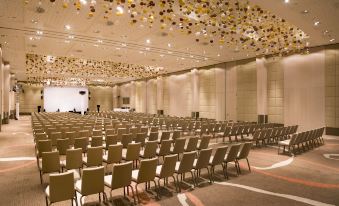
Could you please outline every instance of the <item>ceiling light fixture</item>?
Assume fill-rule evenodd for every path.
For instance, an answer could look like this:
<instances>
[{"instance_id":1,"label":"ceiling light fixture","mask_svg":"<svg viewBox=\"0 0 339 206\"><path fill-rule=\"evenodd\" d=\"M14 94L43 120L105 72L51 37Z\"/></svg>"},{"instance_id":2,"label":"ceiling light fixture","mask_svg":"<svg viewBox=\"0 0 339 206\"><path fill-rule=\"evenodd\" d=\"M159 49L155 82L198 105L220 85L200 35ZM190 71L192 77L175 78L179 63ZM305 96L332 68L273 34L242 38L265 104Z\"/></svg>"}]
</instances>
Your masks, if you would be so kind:
<instances>
[{"instance_id":1,"label":"ceiling light fixture","mask_svg":"<svg viewBox=\"0 0 339 206\"><path fill-rule=\"evenodd\" d=\"M37 32L36 30L36 34L39 35L43 35L43 31L38 30Z\"/></svg>"},{"instance_id":2,"label":"ceiling light fixture","mask_svg":"<svg viewBox=\"0 0 339 206\"><path fill-rule=\"evenodd\" d=\"M148 44L150 44L150 39L147 39L146 42Z\"/></svg>"},{"instance_id":3,"label":"ceiling light fixture","mask_svg":"<svg viewBox=\"0 0 339 206\"><path fill-rule=\"evenodd\" d=\"M314 26L318 26L320 23L320 21L315 21L314 24Z\"/></svg>"},{"instance_id":4,"label":"ceiling light fixture","mask_svg":"<svg viewBox=\"0 0 339 206\"><path fill-rule=\"evenodd\" d=\"M63 27L67 30L70 30L71 28L72 27L68 24Z\"/></svg>"},{"instance_id":5,"label":"ceiling light fixture","mask_svg":"<svg viewBox=\"0 0 339 206\"><path fill-rule=\"evenodd\" d=\"M288 0L284 0L284 3L289 3L291 1Z\"/></svg>"},{"instance_id":6,"label":"ceiling light fixture","mask_svg":"<svg viewBox=\"0 0 339 206\"><path fill-rule=\"evenodd\" d=\"M217 54L218 57L220 57L220 54Z\"/></svg>"},{"instance_id":7,"label":"ceiling light fixture","mask_svg":"<svg viewBox=\"0 0 339 206\"><path fill-rule=\"evenodd\" d=\"M169 47L171 47L171 44L169 43L166 45Z\"/></svg>"},{"instance_id":8,"label":"ceiling light fixture","mask_svg":"<svg viewBox=\"0 0 339 206\"><path fill-rule=\"evenodd\" d=\"M70 39L74 39L74 36L70 35L67 37Z\"/></svg>"},{"instance_id":9,"label":"ceiling light fixture","mask_svg":"<svg viewBox=\"0 0 339 206\"><path fill-rule=\"evenodd\" d=\"M336 40L333 38L333 39L328 40L331 42L332 42Z\"/></svg>"},{"instance_id":10,"label":"ceiling light fixture","mask_svg":"<svg viewBox=\"0 0 339 206\"><path fill-rule=\"evenodd\" d=\"M116 8L117 12L116 10L116 15L118 15L118 16L123 14L124 12L124 11L123 7L119 6L117 6Z\"/></svg>"},{"instance_id":11,"label":"ceiling light fixture","mask_svg":"<svg viewBox=\"0 0 339 206\"><path fill-rule=\"evenodd\" d=\"M103 41L99 39L99 40L96 41L99 43L103 43Z\"/></svg>"},{"instance_id":12,"label":"ceiling light fixture","mask_svg":"<svg viewBox=\"0 0 339 206\"><path fill-rule=\"evenodd\" d=\"M66 43L70 43L70 41L68 40L63 41Z\"/></svg>"},{"instance_id":13,"label":"ceiling light fixture","mask_svg":"<svg viewBox=\"0 0 339 206\"><path fill-rule=\"evenodd\" d=\"M87 0L80 0L80 3L83 5L87 5Z\"/></svg>"},{"instance_id":14,"label":"ceiling light fixture","mask_svg":"<svg viewBox=\"0 0 339 206\"><path fill-rule=\"evenodd\" d=\"M304 14L308 14L310 12L306 9L301 12Z\"/></svg>"}]
</instances>

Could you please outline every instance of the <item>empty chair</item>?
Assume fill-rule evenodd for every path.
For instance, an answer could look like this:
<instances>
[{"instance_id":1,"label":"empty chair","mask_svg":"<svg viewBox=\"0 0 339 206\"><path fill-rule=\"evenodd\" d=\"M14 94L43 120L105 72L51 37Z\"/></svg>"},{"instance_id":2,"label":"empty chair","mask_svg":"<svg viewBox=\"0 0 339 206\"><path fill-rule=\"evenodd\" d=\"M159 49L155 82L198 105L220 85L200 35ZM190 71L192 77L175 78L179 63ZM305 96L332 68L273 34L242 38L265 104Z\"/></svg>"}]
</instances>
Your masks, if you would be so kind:
<instances>
[{"instance_id":1,"label":"empty chair","mask_svg":"<svg viewBox=\"0 0 339 206\"><path fill-rule=\"evenodd\" d=\"M296 134L292 134L292 135L291 139L280 141L278 143L278 153L279 155L280 147L283 146L283 152L285 152L285 148L288 147L288 151L291 153L294 153L294 144L295 146L297 142L297 138L299 134L298 133Z\"/></svg>"},{"instance_id":2,"label":"empty chair","mask_svg":"<svg viewBox=\"0 0 339 206\"><path fill-rule=\"evenodd\" d=\"M105 132L106 138L107 136L108 135L115 135L115 130L113 129L106 129Z\"/></svg>"},{"instance_id":3,"label":"empty chair","mask_svg":"<svg viewBox=\"0 0 339 206\"><path fill-rule=\"evenodd\" d=\"M51 152L43 152L42 155L42 163L39 169L40 175L40 179L41 185L43 182L43 175L49 173L61 172L60 171L61 167L60 163L59 152L57 151L53 151Z\"/></svg>"},{"instance_id":4,"label":"empty chair","mask_svg":"<svg viewBox=\"0 0 339 206\"><path fill-rule=\"evenodd\" d=\"M193 169L195 170L196 174L195 176L196 180L195 182L197 183L197 179L200 175L201 169L207 169L208 174L210 182L211 184L212 180L209 168L209 161L212 153L212 149L211 148L209 149L202 149L199 154L199 155L197 159L196 158L193 164Z\"/></svg>"},{"instance_id":5,"label":"empty chair","mask_svg":"<svg viewBox=\"0 0 339 206\"><path fill-rule=\"evenodd\" d=\"M135 128L130 128L130 133L132 137L133 140L135 140L138 132L140 130L138 128L134 127Z\"/></svg>"},{"instance_id":6,"label":"empty chair","mask_svg":"<svg viewBox=\"0 0 339 206\"><path fill-rule=\"evenodd\" d=\"M168 177L172 177L173 179L176 190L177 192L177 187L176 180L174 176L175 169L176 165L177 155L169 155L164 157L164 162L162 165L158 165L156 169L156 176L158 179L158 185L160 188L160 179L164 179L164 185L166 184Z\"/></svg>"},{"instance_id":7,"label":"empty chair","mask_svg":"<svg viewBox=\"0 0 339 206\"><path fill-rule=\"evenodd\" d=\"M51 152L52 150L52 145L51 140L40 140L38 141L37 142L37 152L36 150L37 164L39 168L40 164L40 158L42 157L42 153L45 152Z\"/></svg>"},{"instance_id":8,"label":"empty chair","mask_svg":"<svg viewBox=\"0 0 339 206\"><path fill-rule=\"evenodd\" d=\"M156 189L157 185L155 180L157 164L157 158L152 158L154 159L141 160L140 167L140 169L134 170L132 172L132 182L133 180L136 184L135 187L136 195L138 199L139 203L140 202L140 198L139 200L137 185L141 183L145 183L149 182L153 181ZM150 183L149 183L148 188L150 188ZM157 195L158 197L158 192Z\"/></svg>"},{"instance_id":9,"label":"empty chair","mask_svg":"<svg viewBox=\"0 0 339 206\"><path fill-rule=\"evenodd\" d=\"M178 154L178 161L179 159L179 155L184 152L186 139L182 138L178 138L180 139L176 139L176 140L173 147L171 149L171 154Z\"/></svg>"},{"instance_id":10,"label":"empty chair","mask_svg":"<svg viewBox=\"0 0 339 206\"><path fill-rule=\"evenodd\" d=\"M68 150L70 146L69 145L69 139L57 139L57 150L59 151L59 155L66 155L67 148Z\"/></svg>"},{"instance_id":11,"label":"empty chair","mask_svg":"<svg viewBox=\"0 0 339 206\"><path fill-rule=\"evenodd\" d=\"M120 163L122 159L122 155L123 145L121 144L117 144L115 145L109 145L108 147L108 151L107 155L104 155L103 158L103 162L105 162L107 167L109 164Z\"/></svg>"},{"instance_id":12,"label":"empty chair","mask_svg":"<svg viewBox=\"0 0 339 206\"><path fill-rule=\"evenodd\" d=\"M132 135L130 134L123 134L122 137L121 142L124 148L127 148L128 144L131 143L132 143Z\"/></svg>"},{"instance_id":13,"label":"empty chair","mask_svg":"<svg viewBox=\"0 0 339 206\"><path fill-rule=\"evenodd\" d=\"M103 198L104 202L107 198L106 195L104 191L104 167L100 166L102 167L88 168L87 168L83 170L82 179L77 181L75 185L75 190L81 194L80 201L81 206L83 204L82 199L85 195L86 196L93 194L99 194L99 202L101 202L101 193L103 196Z\"/></svg>"},{"instance_id":14,"label":"empty chair","mask_svg":"<svg viewBox=\"0 0 339 206\"><path fill-rule=\"evenodd\" d=\"M240 145L241 144L234 144L230 146L229 145L229 149L228 147L227 153L224 159L225 169L225 175L228 180L227 165L227 163L232 162L236 163L235 164L235 167L237 171L237 175L238 174L238 170L237 157L239 151Z\"/></svg>"},{"instance_id":15,"label":"empty chair","mask_svg":"<svg viewBox=\"0 0 339 206\"><path fill-rule=\"evenodd\" d=\"M237 160L239 173L241 173L239 162L239 160L244 159L246 159L248 166L250 172L251 170L248 158L248 156L252 146L252 142L246 142L242 144L241 143L241 147L240 145L239 151L236 158Z\"/></svg>"},{"instance_id":16,"label":"empty chair","mask_svg":"<svg viewBox=\"0 0 339 206\"><path fill-rule=\"evenodd\" d=\"M164 159L164 156L171 154L171 147L172 141L170 140L163 140L161 143L159 149L158 147L156 152L157 156L162 156Z\"/></svg>"},{"instance_id":17,"label":"empty chair","mask_svg":"<svg viewBox=\"0 0 339 206\"><path fill-rule=\"evenodd\" d=\"M89 138L87 137L82 137L80 138L75 138L74 147L75 148L81 148L84 154L85 153L87 152L87 148L89 144Z\"/></svg>"},{"instance_id":18,"label":"empty chair","mask_svg":"<svg viewBox=\"0 0 339 206\"><path fill-rule=\"evenodd\" d=\"M62 170L64 167L67 171L72 170L74 171L74 176L76 179L80 176L81 168L83 167L82 156L82 152L81 148L77 148L79 149L68 149L66 152L66 159L62 161L61 160L61 164ZM76 168L79 171L77 172L76 173Z\"/></svg>"},{"instance_id":19,"label":"empty chair","mask_svg":"<svg viewBox=\"0 0 339 206\"><path fill-rule=\"evenodd\" d=\"M203 149L207 149L210 141L211 137L210 135L205 135L201 137L196 149L199 151Z\"/></svg>"},{"instance_id":20,"label":"empty chair","mask_svg":"<svg viewBox=\"0 0 339 206\"><path fill-rule=\"evenodd\" d=\"M35 142L37 142L41 140L47 140L48 138L46 133L35 133L34 136L35 140L34 138Z\"/></svg>"},{"instance_id":21,"label":"empty chair","mask_svg":"<svg viewBox=\"0 0 339 206\"><path fill-rule=\"evenodd\" d=\"M156 156L156 152L158 145L157 141L148 141L147 143L146 141L145 147L144 149L140 151L140 157L143 158L152 158Z\"/></svg>"},{"instance_id":22,"label":"empty chair","mask_svg":"<svg viewBox=\"0 0 339 206\"><path fill-rule=\"evenodd\" d=\"M83 157L83 164L87 166L87 167L100 166L102 165L103 159L103 154L102 147L90 147L89 149L88 147L87 156L85 157Z\"/></svg>"},{"instance_id":23,"label":"empty chair","mask_svg":"<svg viewBox=\"0 0 339 206\"><path fill-rule=\"evenodd\" d=\"M62 133L60 132L53 132L49 135L49 139L50 138L52 142L52 146L56 146L57 144L57 139L62 139Z\"/></svg>"},{"instance_id":24,"label":"empty chair","mask_svg":"<svg viewBox=\"0 0 339 206\"><path fill-rule=\"evenodd\" d=\"M122 135L127 133L127 129L125 128L118 128L117 131L117 135L118 141L121 141L122 139Z\"/></svg>"},{"instance_id":25,"label":"empty chair","mask_svg":"<svg viewBox=\"0 0 339 206\"><path fill-rule=\"evenodd\" d=\"M103 143L102 136L92 136L91 141L91 147L94 147L103 146Z\"/></svg>"},{"instance_id":26,"label":"empty chair","mask_svg":"<svg viewBox=\"0 0 339 206\"><path fill-rule=\"evenodd\" d=\"M195 151L197 147L198 141L199 140L198 137L193 137L189 138L189 140L184 150L186 152Z\"/></svg>"},{"instance_id":27,"label":"empty chair","mask_svg":"<svg viewBox=\"0 0 339 206\"><path fill-rule=\"evenodd\" d=\"M133 164L130 160L129 162L118 164L114 164L112 170L112 174L110 175L106 175L104 178L104 184L111 189L110 195L112 198L112 191L115 189L119 188L123 188L124 190L124 196L126 196L125 189L127 187L129 187L132 191L133 196L134 200L134 204L136 204L133 187L131 186L132 174L132 170Z\"/></svg>"},{"instance_id":28,"label":"empty chair","mask_svg":"<svg viewBox=\"0 0 339 206\"><path fill-rule=\"evenodd\" d=\"M102 136L100 137L104 136L102 134L102 130L93 130L92 132L92 136Z\"/></svg>"},{"instance_id":29,"label":"empty chair","mask_svg":"<svg viewBox=\"0 0 339 206\"><path fill-rule=\"evenodd\" d=\"M81 130L78 132L80 138L81 137L85 137L89 138L91 135L89 130Z\"/></svg>"},{"instance_id":30,"label":"empty chair","mask_svg":"<svg viewBox=\"0 0 339 206\"><path fill-rule=\"evenodd\" d=\"M118 141L117 136L118 135L107 135L105 139L105 146L106 148L104 149L108 150L108 148L110 145L114 145L117 144Z\"/></svg>"},{"instance_id":31,"label":"empty chair","mask_svg":"<svg viewBox=\"0 0 339 206\"><path fill-rule=\"evenodd\" d=\"M170 132L168 131L163 131L161 135L160 140L158 140L158 143L160 143L164 140L169 140L170 138Z\"/></svg>"},{"instance_id":32,"label":"empty chair","mask_svg":"<svg viewBox=\"0 0 339 206\"><path fill-rule=\"evenodd\" d=\"M45 190L45 195L46 205L50 205L53 203L67 200L71 200L73 206L73 199L75 202L77 206L77 200L76 193L74 187L74 181L73 172L65 172L67 173L57 174L52 174L49 176L49 180L50 178L49 184Z\"/></svg>"},{"instance_id":33,"label":"empty chair","mask_svg":"<svg viewBox=\"0 0 339 206\"><path fill-rule=\"evenodd\" d=\"M148 138L148 141L158 141L158 132L151 132Z\"/></svg>"},{"instance_id":34,"label":"empty chair","mask_svg":"<svg viewBox=\"0 0 339 206\"><path fill-rule=\"evenodd\" d=\"M225 146L217 148L216 152L215 153L213 157L212 155L209 161L209 165L211 166L211 176L212 181L215 174L215 166L220 165L222 166L224 176L226 179L226 176L225 165L223 164L226 153L228 149L228 146Z\"/></svg>"},{"instance_id":35,"label":"empty chair","mask_svg":"<svg viewBox=\"0 0 339 206\"><path fill-rule=\"evenodd\" d=\"M137 143L141 143L141 146L144 147L147 135L147 133L137 133L137 135L135 141Z\"/></svg>"},{"instance_id":36,"label":"empty chair","mask_svg":"<svg viewBox=\"0 0 339 206\"><path fill-rule=\"evenodd\" d=\"M172 141L173 142L177 141L175 140L179 138L180 138L180 131L179 130L175 130L174 132L173 130Z\"/></svg>"},{"instance_id":37,"label":"empty chair","mask_svg":"<svg viewBox=\"0 0 339 206\"><path fill-rule=\"evenodd\" d=\"M184 174L190 172L192 176L193 182L194 185L195 183L194 184L195 179L194 174L192 171L193 166L195 158L196 153L193 151L191 152L184 153L182 158L181 161L176 163L175 169L175 173L177 178L177 182L179 191L181 191L181 188L179 183L183 182L184 178L183 177ZM179 180L179 175L181 176L180 181Z\"/></svg>"},{"instance_id":38,"label":"empty chair","mask_svg":"<svg viewBox=\"0 0 339 206\"><path fill-rule=\"evenodd\" d=\"M134 164L135 162L135 166L137 169L137 160L139 159L139 155L141 146L141 143L129 143L127 147L127 151L124 153L122 155L123 160L128 161L133 161Z\"/></svg>"},{"instance_id":39,"label":"empty chair","mask_svg":"<svg viewBox=\"0 0 339 206\"><path fill-rule=\"evenodd\" d=\"M72 145L74 145L74 143L77 133L74 131L70 132L72 131L68 132L66 132L64 136L65 138L69 140L69 144Z\"/></svg>"}]
</instances>

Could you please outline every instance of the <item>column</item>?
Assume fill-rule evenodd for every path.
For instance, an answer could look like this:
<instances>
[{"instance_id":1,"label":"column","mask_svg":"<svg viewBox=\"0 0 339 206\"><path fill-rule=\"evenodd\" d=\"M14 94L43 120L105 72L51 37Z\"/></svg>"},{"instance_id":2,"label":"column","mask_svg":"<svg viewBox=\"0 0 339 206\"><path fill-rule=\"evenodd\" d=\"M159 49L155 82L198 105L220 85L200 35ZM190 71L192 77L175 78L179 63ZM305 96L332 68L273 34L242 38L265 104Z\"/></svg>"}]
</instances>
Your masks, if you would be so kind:
<instances>
[{"instance_id":1,"label":"column","mask_svg":"<svg viewBox=\"0 0 339 206\"><path fill-rule=\"evenodd\" d=\"M2 50L0 46L0 132L1 130L2 121L3 113L3 68L4 66L2 60Z\"/></svg>"},{"instance_id":2,"label":"column","mask_svg":"<svg viewBox=\"0 0 339 206\"><path fill-rule=\"evenodd\" d=\"M163 82L164 81L162 76L158 76L160 77L157 77L157 111L158 115L163 115L164 113L164 103L163 99L164 95Z\"/></svg>"},{"instance_id":3,"label":"column","mask_svg":"<svg viewBox=\"0 0 339 206\"><path fill-rule=\"evenodd\" d=\"M264 123L268 122L267 103L268 99L267 98L267 69L265 66L265 58L257 58L256 60L257 80L257 106L258 122L260 123Z\"/></svg>"},{"instance_id":4,"label":"column","mask_svg":"<svg viewBox=\"0 0 339 206\"><path fill-rule=\"evenodd\" d=\"M131 108L134 112L135 111L136 105L136 100L135 95L136 97L136 86L135 81L133 81L131 82L130 91L130 110Z\"/></svg>"},{"instance_id":5,"label":"column","mask_svg":"<svg viewBox=\"0 0 339 206\"><path fill-rule=\"evenodd\" d=\"M113 109L116 108L120 107L119 101L120 99L120 87L117 85L116 84L113 88Z\"/></svg>"},{"instance_id":6,"label":"column","mask_svg":"<svg viewBox=\"0 0 339 206\"><path fill-rule=\"evenodd\" d=\"M8 124L9 122L10 104L10 66L11 65L7 64L4 66L3 73L3 112L4 118L3 122L4 124Z\"/></svg>"},{"instance_id":7,"label":"column","mask_svg":"<svg viewBox=\"0 0 339 206\"><path fill-rule=\"evenodd\" d=\"M225 120L226 116L226 109L225 104L226 104L225 100L226 90L226 80L225 69L221 68L215 68L215 81L216 87L215 85L216 93L216 106L215 104L216 109L215 113L215 117L217 121L221 121Z\"/></svg>"},{"instance_id":8,"label":"column","mask_svg":"<svg viewBox=\"0 0 339 206\"><path fill-rule=\"evenodd\" d=\"M191 72L191 79L192 97L192 115L193 117L198 118L199 116L199 105L200 107L199 100L199 71L196 69L192 69Z\"/></svg>"},{"instance_id":9,"label":"column","mask_svg":"<svg viewBox=\"0 0 339 206\"><path fill-rule=\"evenodd\" d=\"M226 83L226 120L231 120L236 121L237 119L237 79L236 64L235 62L231 62L226 64L226 75L225 79Z\"/></svg>"}]
</instances>

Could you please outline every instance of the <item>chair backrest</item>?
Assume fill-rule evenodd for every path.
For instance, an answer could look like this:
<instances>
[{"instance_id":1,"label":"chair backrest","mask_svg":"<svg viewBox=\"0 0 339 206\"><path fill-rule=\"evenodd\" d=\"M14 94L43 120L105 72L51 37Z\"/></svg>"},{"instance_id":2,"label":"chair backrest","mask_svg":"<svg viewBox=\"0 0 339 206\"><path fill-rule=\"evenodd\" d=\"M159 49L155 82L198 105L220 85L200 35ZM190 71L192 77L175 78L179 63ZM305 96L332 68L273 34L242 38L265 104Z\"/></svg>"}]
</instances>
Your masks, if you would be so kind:
<instances>
[{"instance_id":1,"label":"chair backrest","mask_svg":"<svg viewBox=\"0 0 339 206\"><path fill-rule=\"evenodd\" d=\"M129 143L127 147L126 160L135 160L139 159L139 154L141 146L141 143Z\"/></svg>"},{"instance_id":2,"label":"chair backrest","mask_svg":"<svg viewBox=\"0 0 339 206\"><path fill-rule=\"evenodd\" d=\"M147 135L147 133L137 133L137 135L135 141L137 143L141 143L142 148L145 144L146 139Z\"/></svg>"},{"instance_id":3,"label":"chair backrest","mask_svg":"<svg viewBox=\"0 0 339 206\"><path fill-rule=\"evenodd\" d=\"M109 145L108 148L108 156L107 161L109 164L113 163L117 163L121 161L122 157L122 155L123 145L121 144L117 144L115 145Z\"/></svg>"},{"instance_id":4,"label":"chair backrest","mask_svg":"<svg viewBox=\"0 0 339 206\"><path fill-rule=\"evenodd\" d=\"M67 148L68 150L70 146L69 143L69 139L57 139L57 150L58 150L60 155L66 155Z\"/></svg>"},{"instance_id":5,"label":"chair backrest","mask_svg":"<svg viewBox=\"0 0 339 206\"><path fill-rule=\"evenodd\" d=\"M177 154L182 153L184 152L186 139L182 138L179 138L175 140L175 143L173 148L172 153Z\"/></svg>"},{"instance_id":6,"label":"chair backrest","mask_svg":"<svg viewBox=\"0 0 339 206\"><path fill-rule=\"evenodd\" d=\"M212 149L210 148L208 149L202 149L199 154L195 167L195 169L200 169L208 167L209 161L212 153Z\"/></svg>"},{"instance_id":7,"label":"chair backrest","mask_svg":"<svg viewBox=\"0 0 339 206\"><path fill-rule=\"evenodd\" d=\"M157 141L148 141L145 145L145 147L143 157L146 158L151 158L156 156L156 150L158 145Z\"/></svg>"},{"instance_id":8,"label":"chair backrest","mask_svg":"<svg viewBox=\"0 0 339 206\"><path fill-rule=\"evenodd\" d=\"M117 144L118 140L117 135L107 135L105 140L106 144L106 148L107 150L109 145L113 145Z\"/></svg>"},{"instance_id":9,"label":"chair backrest","mask_svg":"<svg viewBox=\"0 0 339 206\"><path fill-rule=\"evenodd\" d=\"M82 177L81 192L82 195L87 195L94 194L102 192L104 192L104 168L102 165L101 167L89 168L87 168L83 169Z\"/></svg>"},{"instance_id":10,"label":"chair backrest","mask_svg":"<svg viewBox=\"0 0 339 206\"><path fill-rule=\"evenodd\" d=\"M173 130L172 140L174 141L179 138L180 138L180 131L176 130L174 132Z\"/></svg>"},{"instance_id":11,"label":"chair backrest","mask_svg":"<svg viewBox=\"0 0 339 206\"><path fill-rule=\"evenodd\" d=\"M57 151L53 151L51 152L43 152L42 155L42 172L45 173L59 172L61 167L60 168L60 163L59 152Z\"/></svg>"},{"instance_id":12,"label":"chair backrest","mask_svg":"<svg viewBox=\"0 0 339 206\"><path fill-rule=\"evenodd\" d=\"M69 143L70 145L74 145L74 141L76 140L74 140L76 137L76 132L74 131L70 131L65 133L65 138L69 139Z\"/></svg>"},{"instance_id":13,"label":"chair backrest","mask_svg":"<svg viewBox=\"0 0 339 206\"><path fill-rule=\"evenodd\" d=\"M211 137L210 135L203 135L201 138L200 143L197 148L197 149L201 150L202 149L207 149L210 141Z\"/></svg>"},{"instance_id":14,"label":"chair backrest","mask_svg":"<svg viewBox=\"0 0 339 206\"><path fill-rule=\"evenodd\" d=\"M235 161L237 157L240 147L240 144L232 144L234 145L230 145L228 149L227 154L224 161L227 162Z\"/></svg>"},{"instance_id":15,"label":"chair backrest","mask_svg":"<svg viewBox=\"0 0 339 206\"><path fill-rule=\"evenodd\" d=\"M68 170L73 169L77 169L81 168L83 163L82 160L82 149L80 148L76 149L68 149L66 152L66 169Z\"/></svg>"},{"instance_id":16,"label":"chair backrest","mask_svg":"<svg viewBox=\"0 0 339 206\"><path fill-rule=\"evenodd\" d=\"M214 167L214 165L219 165L223 163L226 153L228 149L228 146L221 146L223 147L218 147L213 157L213 159L211 163Z\"/></svg>"},{"instance_id":17,"label":"chair backrest","mask_svg":"<svg viewBox=\"0 0 339 206\"><path fill-rule=\"evenodd\" d=\"M132 136L132 139L135 140L138 132L140 130L138 128L134 127L135 128L130 128L130 132Z\"/></svg>"},{"instance_id":18,"label":"chair backrest","mask_svg":"<svg viewBox=\"0 0 339 206\"><path fill-rule=\"evenodd\" d=\"M92 132L92 136L102 136L102 130L93 130Z\"/></svg>"},{"instance_id":19,"label":"chair backrest","mask_svg":"<svg viewBox=\"0 0 339 206\"><path fill-rule=\"evenodd\" d=\"M157 141L158 139L158 132L151 132L148 139L150 141Z\"/></svg>"},{"instance_id":20,"label":"chair backrest","mask_svg":"<svg viewBox=\"0 0 339 206\"><path fill-rule=\"evenodd\" d=\"M127 148L128 144L132 142L132 135L130 134L123 134L122 137L121 142L124 148Z\"/></svg>"},{"instance_id":21,"label":"chair backrest","mask_svg":"<svg viewBox=\"0 0 339 206\"><path fill-rule=\"evenodd\" d=\"M90 136L90 131L88 130L80 130L79 133L79 137L90 137L91 135Z\"/></svg>"},{"instance_id":22,"label":"chair backrest","mask_svg":"<svg viewBox=\"0 0 339 206\"><path fill-rule=\"evenodd\" d=\"M157 158L152 158L154 159L147 159L141 160L140 167L138 175L137 182L140 183L144 182L153 181L155 177L156 173L156 169L158 160Z\"/></svg>"},{"instance_id":23,"label":"chair backrest","mask_svg":"<svg viewBox=\"0 0 339 206\"><path fill-rule=\"evenodd\" d=\"M248 157L250 151L252 146L252 142L246 142L242 144L241 145L239 149L239 152L237 156L237 159L244 159Z\"/></svg>"},{"instance_id":24,"label":"chair backrest","mask_svg":"<svg viewBox=\"0 0 339 206\"><path fill-rule=\"evenodd\" d=\"M169 154L170 154L170 152L172 141L170 140L163 140L160 145L160 149L159 150L158 155L163 156Z\"/></svg>"},{"instance_id":25,"label":"chair backrest","mask_svg":"<svg viewBox=\"0 0 339 206\"><path fill-rule=\"evenodd\" d=\"M113 165L112 174L111 190L118 188L124 187L129 185L131 184L131 180L133 164L130 160L129 162L127 162L119 164L115 164Z\"/></svg>"},{"instance_id":26,"label":"chair backrest","mask_svg":"<svg viewBox=\"0 0 339 206\"><path fill-rule=\"evenodd\" d=\"M108 135L114 135L115 134L115 130L113 129L106 129L105 132L106 137Z\"/></svg>"},{"instance_id":27,"label":"chair backrest","mask_svg":"<svg viewBox=\"0 0 339 206\"><path fill-rule=\"evenodd\" d=\"M91 147L95 147L102 146L103 140L102 136L92 136L91 141Z\"/></svg>"},{"instance_id":28,"label":"chair backrest","mask_svg":"<svg viewBox=\"0 0 339 206\"><path fill-rule=\"evenodd\" d=\"M48 138L46 133L35 133L34 137L35 135L35 140L36 142L40 140L47 140Z\"/></svg>"},{"instance_id":29,"label":"chair backrest","mask_svg":"<svg viewBox=\"0 0 339 206\"><path fill-rule=\"evenodd\" d=\"M175 169L177 158L177 154L173 154L175 155L169 155L164 157L164 162L161 168L160 177L161 178L163 178L167 177L172 176L175 171Z\"/></svg>"},{"instance_id":30,"label":"chair backrest","mask_svg":"<svg viewBox=\"0 0 339 206\"><path fill-rule=\"evenodd\" d=\"M140 133L146 133L147 136L148 132L148 127L141 127L140 129Z\"/></svg>"},{"instance_id":31,"label":"chair backrest","mask_svg":"<svg viewBox=\"0 0 339 206\"><path fill-rule=\"evenodd\" d=\"M177 172L179 173L183 173L190 172L193 167L193 165L195 158L196 152L194 151L190 152L185 152L183 155L182 159L181 159L179 167Z\"/></svg>"},{"instance_id":32,"label":"chair backrest","mask_svg":"<svg viewBox=\"0 0 339 206\"><path fill-rule=\"evenodd\" d=\"M75 138L74 147L75 148L81 148L83 152L86 152L87 150L87 148L89 144L89 138L87 137L83 137L79 138Z\"/></svg>"},{"instance_id":33,"label":"chair backrest","mask_svg":"<svg viewBox=\"0 0 339 206\"><path fill-rule=\"evenodd\" d=\"M37 143L38 154L37 152L38 157L41 157L43 152L51 152L52 150L52 145L51 140L39 140Z\"/></svg>"},{"instance_id":34,"label":"chair backrest","mask_svg":"<svg viewBox=\"0 0 339 206\"><path fill-rule=\"evenodd\" d=\"M189 138L189 140L185 149L185 152L195 151L197 147L198 141L199 139L196 137L193 137Z\"/></svg>"},{"instance_id":35,"label":"chair backrest","mask_svg":"<svg viewBox=\"0 0 339 206\"><path fill-rule=\"evenodd\" d=\"M161 135L160 141L167 140L171 139L170 138L170 132L168 131L163 131Z\"/></svg>"},{"instance_id":36,"label":"chair backrest","mask_svg":"<svg viewBox=\"0 0 339 206\"><path fill-rule=\"evenodd\" d=\"M72 172L64 172L66 173L56 174L51 174L49 177L49 191L50 195L49 198L51 202L52 203L71 199L75 196L74 181L74 173Z\"/></svg>"},{"instance_id":37,"label":"chair backrest","mask_svg":"<svg viewBox=\"0 0 339 206\"><path fill-rule=\"evenodd\" d=\"M122 139L122 135L127 133L127 129L125 128L118 128L117 131L117 135L118 141L121 141Z\"/></svg>"},{"instance_id":38,"label":"chair backrest","mask_svg":"<svg viewBox=\"0 0 339 206\"><path fill-rule=\"evenodd\" d=\"M99 146L100 147L92 147L88 148L87 155L87 165L88 167L93 166L101 166L103 161L103 148Z\"/></svg>"},{"instance_id":39,"label":"chair backrest","mask_svg":"<svg viewBox=\"0 0 339 206\"><path fill-rule=\"evenodd\" d=\"M49 136L52 142L52 146L56 146L57 142L57 139L61 139L62 137L62 133L60 132L52 132Z\"/></svg>"}]
</instances>

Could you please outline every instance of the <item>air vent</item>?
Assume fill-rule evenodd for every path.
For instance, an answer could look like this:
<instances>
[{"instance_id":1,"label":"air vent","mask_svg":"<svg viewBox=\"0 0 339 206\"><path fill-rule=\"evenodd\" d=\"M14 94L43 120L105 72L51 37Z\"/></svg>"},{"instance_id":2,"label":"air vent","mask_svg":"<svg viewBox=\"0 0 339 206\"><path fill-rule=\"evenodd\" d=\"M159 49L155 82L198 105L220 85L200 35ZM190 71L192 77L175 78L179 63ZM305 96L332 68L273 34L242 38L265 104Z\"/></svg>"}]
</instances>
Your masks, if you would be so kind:
<instances>
[{"instance_id":1,"label":"air vent","mask_svg":"<svg viewBox=\"0 0 339 206\"><path fill-rule=\"evenodd\" d=\"M36 13L40 13L40 14L45 12L45 9L39 6L39 7L36 8Z\"/></svg>"},{"instance_id":2,"label":"air vent","mask_svg":"<svg viewBox=\"0 0 339 206\"><path fill-rule=\"evenodd\" d=\"M110 20L109 19L106 23L107 26L111 26L114 25L114 22Z\"/></svg>"},{"instance_id":3,"label":"air vent","mask_svg":"<svg viewBox=\"0 0 339 206\"><path fill-rule=\"evenodd\" d=\"M38 46L34 44L31 45L32 48L36 48Z\"/></svg>"}]
</instances>

